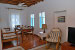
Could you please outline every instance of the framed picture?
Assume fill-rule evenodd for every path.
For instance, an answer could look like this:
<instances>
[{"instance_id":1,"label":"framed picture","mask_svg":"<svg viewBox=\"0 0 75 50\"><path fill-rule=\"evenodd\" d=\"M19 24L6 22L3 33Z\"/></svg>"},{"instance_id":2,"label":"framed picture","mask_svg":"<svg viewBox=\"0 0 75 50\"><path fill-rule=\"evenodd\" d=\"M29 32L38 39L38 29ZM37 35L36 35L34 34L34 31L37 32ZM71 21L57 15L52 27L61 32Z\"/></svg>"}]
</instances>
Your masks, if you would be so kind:
<instances>
[{"instance_id":1,"label":"framed picture","mask_svg":"<svg viewBox=\"0 0 75 50\"><path fill-rule=\"evenodd\" d=\"M58 22L65 22L65 16L59 16L58 18Z\"/></svg>"}]
</instances>

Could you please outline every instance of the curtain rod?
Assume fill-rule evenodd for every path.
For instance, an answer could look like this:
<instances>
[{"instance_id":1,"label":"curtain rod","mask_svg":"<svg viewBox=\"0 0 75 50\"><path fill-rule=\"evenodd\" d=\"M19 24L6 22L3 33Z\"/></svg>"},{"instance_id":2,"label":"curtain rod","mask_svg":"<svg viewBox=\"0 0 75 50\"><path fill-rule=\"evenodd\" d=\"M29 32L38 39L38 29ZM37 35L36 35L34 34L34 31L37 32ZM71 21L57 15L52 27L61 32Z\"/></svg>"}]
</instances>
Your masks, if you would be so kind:
<instances>
[{"instance_id":1,"label":"curtain rod","mask_svg":"<svg viewBox=\"0 0 75 50\"><path fill-rule=\"evenodd\" d=\"M24 9L13 8L6 8L9 9L13 9L18 10L22 10Z\"/></svg>"}]
</instances>

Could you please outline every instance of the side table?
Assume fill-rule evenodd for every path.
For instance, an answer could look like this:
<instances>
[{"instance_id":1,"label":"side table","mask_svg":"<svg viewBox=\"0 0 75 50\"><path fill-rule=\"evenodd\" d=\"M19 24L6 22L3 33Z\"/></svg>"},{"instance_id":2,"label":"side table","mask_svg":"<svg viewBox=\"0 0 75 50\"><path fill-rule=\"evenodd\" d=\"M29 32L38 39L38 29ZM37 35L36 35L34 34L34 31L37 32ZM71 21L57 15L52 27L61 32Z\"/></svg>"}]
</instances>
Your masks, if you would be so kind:
<instances>
[{"instance_id":1,"label":"side table","mask_svg":"<svg viewBox=\"0 0 75 50\"><path fill-rule=\"evenodd\" d=\"M46 38L48 34L47 33L39 32L38 36L43 40L46 39Z\"/></svg>"}]
</instances>

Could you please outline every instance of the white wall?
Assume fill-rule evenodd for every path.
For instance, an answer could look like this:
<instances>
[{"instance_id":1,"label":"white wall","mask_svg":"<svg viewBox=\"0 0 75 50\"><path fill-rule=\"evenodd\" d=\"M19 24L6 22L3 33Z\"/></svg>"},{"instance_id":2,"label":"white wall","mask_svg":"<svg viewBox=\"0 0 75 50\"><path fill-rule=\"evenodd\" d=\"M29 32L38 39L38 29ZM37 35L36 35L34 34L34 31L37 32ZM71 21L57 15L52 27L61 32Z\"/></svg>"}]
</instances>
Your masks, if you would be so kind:
<instances>
[{"instance_id":1,"label":"white wall","mask_svg":"<svg viewBox=\"0 0 75 50\"><path fill-rule=\"evenodd\" d=\"M66 34L65 36L66 30L66 21L61 23L59 22L58 21L58 17L61 16L65 16L65 20L67 16L66 15L66 11L64 10L62 11L58 11L54 13L55 17L54 15L54 22L55 20L54 24L55 22L54 26L60 28L62 32L62 40L67 40L66 39ZM63 42L65 41L61 41Z\"/></svg>"},{"instance_id":2,"label":"white wall","mask_svg":"<svg viewBox=\"0 0 75 50\"><path fill-rule=\"evenodd\" d=\"M8 12L5 8L1 7L0 10L0 12L1 16L0 14L1 19L0 24L0 28L3 27L7 26L7 28L9 23L8 22Z\"/></svg>"},{"instance_id":3,"label":"white wall","mask_svg":"<svg viewBox=\"0 0 75 50\"><path fill-rule=\"evenodd\" d=\"M0 31L0 50L2 50L2 46L1 39L1 29Z\"/></svg>"},{"instance_id":4,"label":"white wall","mask_svg":"<svg viewBox=\"0 0 75 50\"><path fill-rule=\"evenodd\" d=\"M9 27L9 23L10 25L9 20L9 10L6 8L19 8L24 9L19 12L21 12L21 16L20 17L21 23L22 25L26 25L26 20L27 22L26 18L27 18L26 14L26 10L25 9L27 8L19 7L15 6L6 4L0 4L0 28Z\"/></svg>"},{"instance_id":5,"label":"white wall","mask_svg":"<svg viewBox=\"0 0 75 50\"><path fill-rule=\"evenodd\" d=\"M48 31L46 32L50 32L51 29L56 26L57 27L58 26L62 31L62 42L63 42L67 41L68 31L68 27L70 26L74 26L75 28L75 20L74 22L75 18L74 15L75 17L75 0L44 0L44 2L39 3L30 7L26 10L28 10L27 17L28 15L28 22L27 20L29 26L30 24L30 14L34 13L35 15L35 31L33 32L38 33L40 33L38 32L42 30L39 28L39 14L38 16L39 12L45 11L46 13L46 23L48 26L48 30L47 28ZM66 10L66 22L64 23L60 23L60 24L55 21L55 17L56 19L54 12L59 11L64 11L62 10Z\"/></svg>"}]
</instances>

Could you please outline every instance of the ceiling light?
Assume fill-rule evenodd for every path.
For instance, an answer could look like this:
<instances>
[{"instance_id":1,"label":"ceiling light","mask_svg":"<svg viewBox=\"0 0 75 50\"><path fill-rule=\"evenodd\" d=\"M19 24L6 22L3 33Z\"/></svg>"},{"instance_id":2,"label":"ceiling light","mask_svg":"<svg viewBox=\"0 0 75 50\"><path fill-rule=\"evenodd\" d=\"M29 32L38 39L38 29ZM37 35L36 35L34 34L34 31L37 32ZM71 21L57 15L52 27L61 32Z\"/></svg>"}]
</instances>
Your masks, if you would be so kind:
<instances>
[{"instance_id":1,"label":"ceiling light","mask_svg":"<svg viewBox=\"0 0 75 50\"><path fill-rule=\"evenodd\" d=\"M23 5L24 7L28 5Z\"/></svg>"},{"instance_id":2,"label":"ceiling light","mask_svg":"<svg viewBox=\"0 0 75 50\"><path fill-rule=\"evenodd\" d=\"M18 6L21 6L26 3L19 3Z\"/></svg>"}]
</instances>

